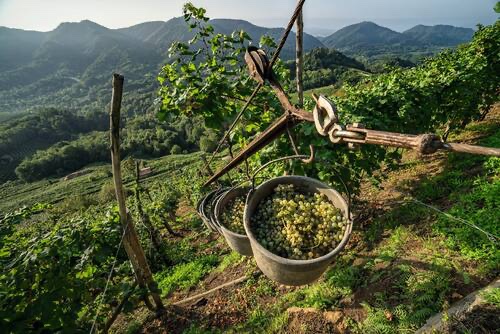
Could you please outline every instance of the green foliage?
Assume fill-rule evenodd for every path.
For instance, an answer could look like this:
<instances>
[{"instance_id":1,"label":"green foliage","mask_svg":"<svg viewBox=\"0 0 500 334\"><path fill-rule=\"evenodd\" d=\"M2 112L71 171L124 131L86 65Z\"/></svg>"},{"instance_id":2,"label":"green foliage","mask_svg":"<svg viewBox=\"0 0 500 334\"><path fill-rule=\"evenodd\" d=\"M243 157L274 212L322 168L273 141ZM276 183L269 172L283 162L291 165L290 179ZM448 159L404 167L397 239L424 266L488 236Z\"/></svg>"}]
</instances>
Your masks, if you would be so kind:
<instances>
[{"instance_id":1,"label":"green foliage","mask_svg":"<svg viewBox=\"0 0 500 334\"><path fill-rule=\"evenodd\" d=\"M207 273L211 271L213 267L217 265L219 259L214 255L207 256L204 256L187 263L180 264L172 268L170 268L158 273L154 277L158 284L158 286L161 290L163 296L167 296L177 288L186 289L198 283Z\"/></svg>"},{"instance_id":2,"label":"green foliage","mask_svg":"<svg viewBox=\"0 0 500 334\"><path fill-rule=\"evenodd\" d=\"M500 235L500 229L497 222L500 215L500 203L498 194L500 193L500 169L498 165L492 171L492 179L479 178L474 181L471 189L465 193L461 193L456 196L456 202L448 212L454 217L461 218L478 226L482 229L496 236ZM440 217L435 227L437 231L447 236L449 246L459 249L468 258L482 261L488 267L492 269L496 268L500 257L497 245L488 239L485 235L468 225L456 221L447 217ZM498 161L498 158L491 158L484 164L486 165L494 161Z\"/></svg>"},{"instance_id":3,"label":"green foliage","mask_svg":"<svg viewBox=\"0 0 500 334\"><path fill-rule=\"evenodd\" d=\"M131 272L124 253L120 252L117 265L114 270L115 277L121 277L121 284L110 286L106 297L103 301L102 293L114 258L121 234L117 214L114 210L104 215L88 214L76 219L60 219L50 217L43 221L29 223L29 218L45 207L37 205L6 215L0 222L0 260L2 267L0 278L0 321L2 328L8 332L49 331L57 331L67 327L76 330L87 330L97 310L98 303L102 300L101 309L108 310L120 295L127 292L131 287ZM107 311L102 311L98 322L102 321Z\"/></svg>"},{"instance_id":4,"label":"green foliage","mask_svg":"<svg viewBox=\"0 0 500 334\"><path fill-rule=\"evenodd\" d=\"M107 132L96 132L71 142L60 142L46 150L37 152L30 158L24 160L16 169L16 174L21 180L29 182L42 179L54 175L61 176L77 170L85 166L90 163L101 161L105 162L110 160L108 137Z\"/></svg>"},{"instance_id":5,"label":"green foliage","mask_svg":"<svg viewBox=\"0 0 500 334\"><path fill-rule=\"evenodd\" d=\"M244 260L245 259L241 255L234 251L231 252L231 253L225 256L224 257L219 265L216 270L219 272L222 272L236 264L237 264Z\"/></svg>"},{"instance_id":6,"label":"green foliage","mask_svg":"<svg viewBox=\"0 0 500 334\"><path fill-rule=\"evenodd\" d=\"M105 130L105 124L104 120L107 116L103 113L95 113L81 114L71 110L60 110L52 108L41 109L34 113L12 119L0 123L0 182L15 178L14 170L23 159L28 158L38 149L45 149L51 145L60 141L76 139L79 134L88 133L93 130Z\"/></svg>"},{"instance_id":7,"label":"green foliage","mask_svg":"<svg viewBox=\"0 0 500 334\"><path fill-rule=\"evenodd\" d=\"M185 151L193 151L198 150L200 138L207 135L207 131L199 120L190 120L185 117L169 124L165 123L159 123L156 118L149 116L138 116L126 121L124 130L121 135L122 141L121 148L123 157L157 157L169 154L179 154ZM61 141L47 149L38 151L33 155L24 159L16 169L17 176L22 180L30 182L53 176L63 176L75 171L91 163L110 161L109 144L109 132L91 132L71 141ZM55 131L61 130L55 127Z\"/></svg>"},{"instance_id":8,"label":"green foliage","mask_svg":"<svg viewBox=\"0 0 500 334\"><path fill-rule=\"evenodd\" d=\"M140 330L142 326L140 323L134 320L129 324L128 325L126 330L126 334L135 334L139 333Z\"/></svg>"},{"instance_id":9,"label":"green foliage","mask_svg":"<svg viewBox=\"0 0 500 334\"><path fill-rule=\"evenodd\" d=\"M174 155L178 155L182 153L182 149L179 145L175 144L171 149L170 154Z\"/></svg>"},{"instance_id":10,"label":"green foliage","mask_svg":"<svg viewBox=\"0 0 500 334\"><path fill-rule=\"evenodd\" d=\"M393 307L388 306L387 296L383 297L383 305L371 306L365 302L363 305L368 314L366 319L357 327L357 332L362 333L390 333L413 332L419 328L429 317L438 312L446 305L445 298L450 288L450 280L449 273L445 270L409 272L410 268L402 265L403 274L400 279L401 301L406 302Z\"/></svg>"},{"instance_id":11,"label":"green foliage","mask_svg":"<svg viewBox=\"0 0 500 334\"><path fill-rule=\"evenodd\" d=\"M210 153L216 150L217 144L216 138L212 137L214 136L208 137L209 136L205 136L200 138L200 150L204 152Z\"/></svg>"},{"instance_id":12,"label":"green foliage","mask_svg":"<svg viewBox=\"0 0 500 334\"><path fill-rule=\"evenodd\" d=\"M327 309L339 305L339 302L342 298L350 296L363 280L361 274L359 267L353 267L345 262L343 259L339 259L338 263L326 273L326 280L300 289L284 296L284 300L292 305L302 307L312 307L320 309Z\"/></svg>"},{"instance_id":13,"label":"green foliage","mask_svg":"<svg viewBox=\"0 0 500 334\"><path fill-rule=\"evenodd\" d=\"M365 71L365 66L361 63L354 59L346 56L338 51L333 49L321 48L317 48L304 55L304 64L303 85L305 90L336 84L340 85L345 81L354 84L370 74ZM294 80L296 72L296 63L290 60L287 64ZM296 89L293 85L291 88Z\"/></svg>"},{"instance_id":14,"label":"green foliage","mask_svg":"<svg viewBox=\"0 0 500 334\"><path fill-rule=\"evenodd\" d=\"M500 306L500 288L492 288L485 290L481 295L487 303L496 306L498 309Z\"/></svg>"},{"instance_id":15,"label":"green foliage","mask_svg":"<svg viewBox=\"0 0 500 334\"><path fill-rule=\"evenodd\" d=\"M173 43L169 52L174 61L164 66L158 77L160 88L161 107L158 115L160 119L167 119L181 115L196 115L201 117L207 126L216 129L220 129L229 123L243 104L244 99L249 95L255 86L253 80L248 77L246 66L242 62L246 46L250 40L250 36L244 31L236 31L229 35L214 32L213 26L207 23L208 19L205 15L205 11L188 3L184 7L184 18L187 25L194 33L194 37L187 43ZM238 143L249 135L254 134L260 128L259 124L269 124L275 108L279 108L276 99L270 97L270 89L264 89L245 115L252 118L248 125L238 128L232 141ZM261 42L264 47L273 42L268 38L262 38ZM269 107L262 112L257 106L265 104ZM243 131L243 135L237 134ZM257 109L259 114L257 118Z\"/></svg>"}]
</instances>

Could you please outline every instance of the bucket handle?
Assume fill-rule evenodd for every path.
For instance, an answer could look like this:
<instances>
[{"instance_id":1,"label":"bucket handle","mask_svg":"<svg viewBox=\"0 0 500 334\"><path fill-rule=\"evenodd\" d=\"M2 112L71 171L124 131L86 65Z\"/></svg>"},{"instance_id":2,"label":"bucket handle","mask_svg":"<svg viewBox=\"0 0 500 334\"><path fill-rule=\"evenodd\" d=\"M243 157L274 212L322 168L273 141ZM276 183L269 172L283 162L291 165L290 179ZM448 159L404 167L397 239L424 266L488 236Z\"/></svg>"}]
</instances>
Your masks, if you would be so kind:
<instances>
[{"instance_id":1,"label":"bucket handle","mask_svg":"<svg viewBox=\"0 0 500 334\"><path fill-rule=\"evenodd\" d=\"M247 201L251 194L255 189L255 181L256 177L259 173L270 165L281 161L290 160L300 159L305 163L311 163L315 161L314 153L314 149L312 145L310 147L310 156L304 155L295 155L277 158L268 162L256 170L253 174L251 179L252 183L252 186L249 192L247 197ZM342 184L344 188L345 192L347 196L347 219L351 220L351 193L348 188L346 184L342 178L340 172L336 168L332 167L331 168L335 173L338 179ZM326 160L320 158L318 161L326 163Z\"/></svg>"},{"instance_id":2,"label":"bucket handle","mask_svg":"<svg viewBox=\"0 0 500 334\"><path fill-rule=\"evenodd\" d=\"M255 171L251 177L252 189L253 191L255 188L255 180L257 175L263 170L269 166L275 163L288 160L292 160L299 159L306 164L311 163L314 161L314 149L312 145L310 145L310 154L309 156L305 155L296 155L281 157L270 161L260 167Z\"/></svg>"}]
</instances>

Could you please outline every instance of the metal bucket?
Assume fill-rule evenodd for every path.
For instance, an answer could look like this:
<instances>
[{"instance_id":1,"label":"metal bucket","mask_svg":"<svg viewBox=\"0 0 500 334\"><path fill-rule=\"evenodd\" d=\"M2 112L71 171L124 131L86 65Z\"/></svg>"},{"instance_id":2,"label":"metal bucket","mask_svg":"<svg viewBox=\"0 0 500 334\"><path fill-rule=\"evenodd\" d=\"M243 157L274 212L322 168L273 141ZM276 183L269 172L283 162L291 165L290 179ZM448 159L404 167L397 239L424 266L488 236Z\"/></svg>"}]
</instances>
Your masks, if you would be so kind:
<instances>
[{"instance_id":1,"label":"metal bucket","mask_svg":"<svg viewBox=\"0 0 500 334\"><path fill-rule=\"evenodd\" d=\"M216 227L212 225L212 223L210 219L210 212L213 211L213 207L214 203L212 201L213 199L217 194L219 190L214 190L207 194L201 201L198 208L198 212L205 226L210 230L214 232L218 231Z\"/></svg>"},{"instance_id":2,"label":"metal bucket","mask_svg":"<svg viewBox=\"0 0 500 334\"><path fill-rule=\"evenodd\" d=\"M344 217L350 215L349 206L345 199L337 191L317 180L311 178L300 176L285 176L272 179L262 184L248 195L244 215L244 226L249 240L258 266L267 277L275 281L285 285L299 286L311 283L318 279L326 270L345 246L349 238L352 231L352 220L350 216L348 222L343 238L337 247L329 253L321 257L310 260L293 260L281 257L272 253L258 243L253 232L250 220L259 205L260 201L272 194L273 190L280 184L292 184L299 192L318 193L325 194L333 205L338 208L343 212Z\"/></svg>"},{"instance_id":3,"label":"metal bucket","mask_svg":"<svg viewBox=\"0 0 500 334\"><path fill-rule=\"evenodd\" d=\"M226 192L220 197L215 206L215 220L222 233L226 240L230 248L242 255L247 256L253 256L252 249L249 239L246 235L236 233L226 228L223 223L221 215L224 210L227 206L230 201L238 197L245 197L250 189L246 187L236 187L232 188Z\"/></svg>"},{"instance_id":4,"label":"metal bucket","mask_svg":"<svg viewBox=\"0 0 500 334\"><path fill-rule=\"evenodd\" d=\"M231 189L232 188L223 188L219 190L218 190L216 194L212 197L212 203L210 212L208 212L208 217L210 220L212 228L213 227L220 233L218 234L223 234L220 226L216 218L215 213L215 209L216 205L219 200L225 193Z\"/></svg>"}]
</instances>

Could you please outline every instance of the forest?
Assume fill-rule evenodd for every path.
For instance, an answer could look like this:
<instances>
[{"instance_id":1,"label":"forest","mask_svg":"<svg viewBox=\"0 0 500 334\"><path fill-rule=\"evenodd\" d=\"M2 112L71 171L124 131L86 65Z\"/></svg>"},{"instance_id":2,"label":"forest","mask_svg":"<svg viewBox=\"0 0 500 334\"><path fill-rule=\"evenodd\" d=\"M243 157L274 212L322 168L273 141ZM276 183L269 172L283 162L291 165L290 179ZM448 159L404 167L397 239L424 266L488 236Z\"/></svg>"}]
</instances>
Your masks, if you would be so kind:
<instances>
[{"instance_id":1,"label":"forest","mask_svg":"<svg viewBox=\"0 0 500 334\"><path fill-rule=\"evenodd\" d=\"M136 90L144 78L126 81L121 122L121 168L126 201L155 284L141 287L124 248L124 235L111 171L109 116L111 85L96 86L95 91L106 107L106 112L98 107L41 107L5 120L0 125L0 328L7 333L153 333L165 331L176 333L415 333L431 316L447 310L457 301L496 280L499 272L500 158L441 152L426 156L404 149L365 145L353 149L318 135L314 124L301 122L219 180L216 187L203 186L209 176L258 136L284 111L270 86L264 84L217 154L218 143L256 87L243 60L251 35L242 30L215 29L204 8L185 4L180 22L191 39L174 41L168 49L169 57L156 72L151 68L146 90ZM417 60L386 53L372 59L364 53L360 57L329 48L312 48L304 57L304 89L322 88L337 108L343 123L361 123L368 128L412 134L434 133L447 140L499 148L500 21L488 26L479 26L469 42ZM348 188L353 224L351 238L319 280L303 286L289 287L263 276L254 258L233 252L217 231L210 231L199 214L201 201L212 191L247 183L251 174L272 159L308 151L311 144L315 150L315 163L290 162L274 164L260 175L266 180L286 175L306 175L338 189ZM473 333L479 323L486 334L499 328L500 297L498 287L481 291L482 304L468 319L445 322L449 332ZM292 99L296 99L294 62L286 59L275 62L274 74ZM271 58L277 47L276 39L264 34L257 43ZM154 309L149 295L156 293L163 299L165 310ZM69 181L59 178L84 167L89 173ZM316 103L307 91L303 108L312 112ZM139 170L150 166L153 175L141 179ZM242 222L241 211L234 222Z\"/></svg>"}]
</instances>

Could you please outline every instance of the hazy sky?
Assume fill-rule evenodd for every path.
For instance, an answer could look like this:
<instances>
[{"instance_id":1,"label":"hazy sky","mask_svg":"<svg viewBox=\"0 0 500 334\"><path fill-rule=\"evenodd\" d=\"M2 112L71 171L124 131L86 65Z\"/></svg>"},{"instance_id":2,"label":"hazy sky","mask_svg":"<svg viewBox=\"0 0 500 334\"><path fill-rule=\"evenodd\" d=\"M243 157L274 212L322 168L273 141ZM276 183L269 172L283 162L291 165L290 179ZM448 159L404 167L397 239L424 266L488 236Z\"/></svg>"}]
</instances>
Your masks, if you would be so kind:
<instances>
[{"instance_id":1,"label":"hazy sky","mask_svg":"<svg viewBox=\"0 0 500 334\"><path fill-rule=\"evenodd\" d=\"M305 7L306 31L317 34L325 34L349 24L367 20L373 21L399 31L409 28L419 23L426 24L449 24L468 27L474 27L477 23L492 24L499 16L492 10L497 0L322 0L307 0ZM181 8L185 0L0 0L0 26L46 31L54 29L60 22L77 21L88 19L111 28L124 27L147 21L159 20L164 21L176 16L180 16L182 12ZM193 0L192 2L207 8L208 15L213 18L238 18L248 20L256 24L268 26L281 26L286 23L297 0Z\"/></svg>"}]
</instances>

